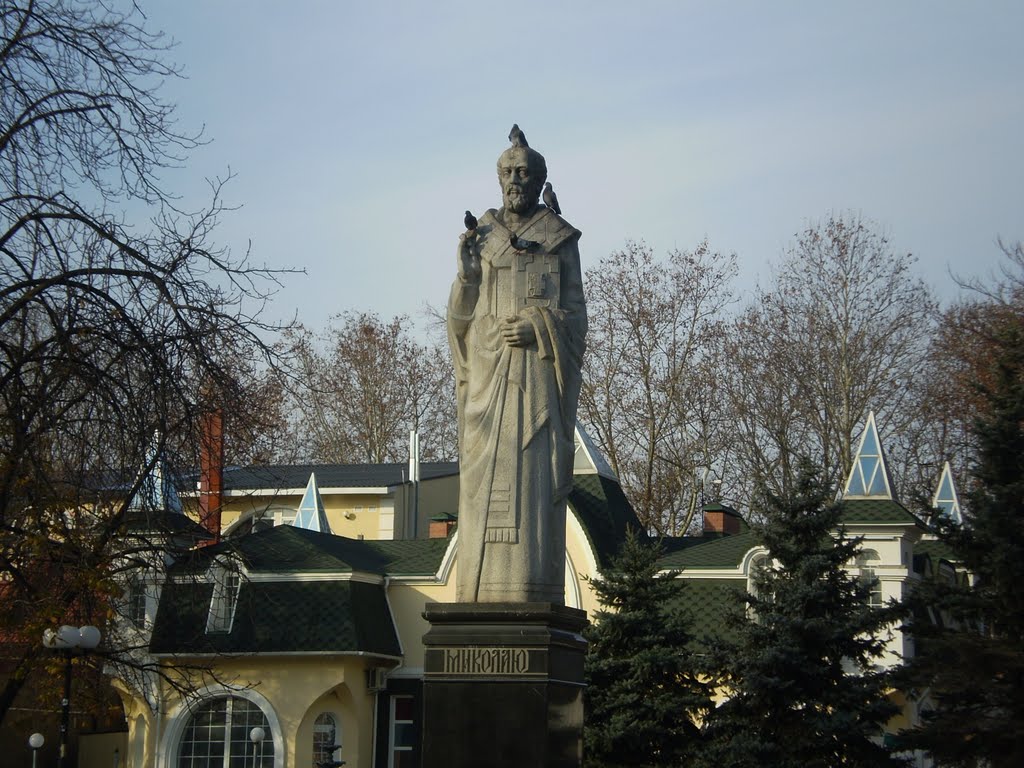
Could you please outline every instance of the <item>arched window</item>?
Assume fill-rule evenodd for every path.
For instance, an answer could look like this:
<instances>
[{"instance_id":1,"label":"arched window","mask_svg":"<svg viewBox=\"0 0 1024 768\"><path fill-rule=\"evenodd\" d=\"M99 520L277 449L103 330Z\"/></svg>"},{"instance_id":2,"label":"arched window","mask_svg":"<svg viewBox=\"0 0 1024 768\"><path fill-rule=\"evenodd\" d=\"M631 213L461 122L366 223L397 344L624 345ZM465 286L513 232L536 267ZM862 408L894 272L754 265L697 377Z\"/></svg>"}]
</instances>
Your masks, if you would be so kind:
<instances>
[{"instance_id":1,"label":"arched window","mask_svg":"<svg viewBox=\"0 0 1024 768\"><path fill-rule=\"evenodd\" d=\"M274 739L267 717L257 705L247 699L239 697L223 697L205 701L193 710L179 742L177 768L272 768L274 764ZM254 743L251 738L251 730L257 727L262 728L265 736L262 742Z\"/></svg>"},{"instance_id":2,"label":"arched window","mask_svg":"<svg viewBox=\"0 0 1024 768\"><path fill-rule=\"evenodd\" d=\"M338 758L337 751L330 748L340 744L336 720L332 714L324 712L316 718L313 728L313 768L317 768L322 763L327 763Z\"/></svg>"},{"instance_id":3,"label":"arched window","mask_svg":"<svg viewBox=\"0 0 1024 768\"><path fill-rule=\"evenodd\" d=\"M759 553L750 558L747 576L747 591L751 594L756 596L760 593L755 579L770 565L769 558L766 553Z\"/></svg>"},{"instance_id":4,"label":"arched window","mask_svg":"<svg viewBox=\"0 0 1024 768\"><path fill-rule=\"evenodd\" d=\"M757 579L770 569L772 563L767 553L762 552L754 555L749 559L747 574L747 591L750 596L767 602L771 601L772 595L765 592L765 588L757 583ZM760 623L760 619L754 606L748 603L746 611L748 617L753 621Z\"/></svg>"}]
</instances>

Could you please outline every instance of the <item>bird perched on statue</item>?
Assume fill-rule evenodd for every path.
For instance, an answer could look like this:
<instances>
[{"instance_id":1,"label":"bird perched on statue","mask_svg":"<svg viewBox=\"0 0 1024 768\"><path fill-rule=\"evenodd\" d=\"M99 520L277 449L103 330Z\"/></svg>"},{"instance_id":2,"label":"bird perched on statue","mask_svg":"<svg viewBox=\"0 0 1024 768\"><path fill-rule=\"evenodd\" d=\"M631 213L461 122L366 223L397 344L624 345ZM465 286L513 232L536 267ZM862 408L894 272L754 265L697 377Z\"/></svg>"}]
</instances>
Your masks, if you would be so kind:
<instances>
[{"instance_id":1,"label":"bird perched on statue","mask_svg":"<svg viewBox=\"0 0 1024 768\"><path fill-rule=\"evenodd\" d=\"M559 215L561 214L561 210L559 206L558 199L554 191L550 182L546 182L544 186L543 195L543 200L546 206L551 209L554 213Z\"/></svg>"},{"instance_id":2,"label":"bird perched on statue","mask_svg":"<svg viewBox=\"0 0 1024 768\"><path fill-rule=\"evenodd\" d=\"M525 133L521 130L517 124L513 124L512 128L508 137L513 146L518 147L528 147L528 145Z\"/></svg>"},{"instance_id":3,"label":"bird perched on statue","mask_svg":"<svg viewBox=\"0 0 1024 768\"><path fill-rule=\"evenodd\" d=\"M517 251L526 251L531 250L537 247L538 243L521 238L515 233L511 233L509 241L512 247Z\"/></svg>"},{"instance_id":4,"label":"bird perched on statue","mask_svg":"<svg viewBox=\"0 0 1024 768\"><path fill-rule=\"evenodd\" d=\"M464 224L468 232L476 229L478 225L478 221L474 215L468 210L465 213Z\"/></svg>"},{"instance_id":5,"label":"bird perched on statue","mask_svg":"<svg viewBox=\"0 0 1024 768\"><path fill-rule=\"evenodd\" d=\"M526 240L524 240L518 236L515 232L512 232L511 236L509 236L509 242L514 249L518 251L528 251L531 245L535 245Z\"/></svg>"}]
</instances>

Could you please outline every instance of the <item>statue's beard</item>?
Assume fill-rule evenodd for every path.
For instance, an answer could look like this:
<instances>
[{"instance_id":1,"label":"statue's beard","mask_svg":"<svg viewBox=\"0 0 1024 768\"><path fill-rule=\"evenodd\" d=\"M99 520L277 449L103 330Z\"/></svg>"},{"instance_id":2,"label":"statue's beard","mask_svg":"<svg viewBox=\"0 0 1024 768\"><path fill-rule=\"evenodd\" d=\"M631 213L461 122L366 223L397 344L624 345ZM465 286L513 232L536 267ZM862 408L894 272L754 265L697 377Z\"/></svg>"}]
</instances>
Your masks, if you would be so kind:
<instances>
[{"instance_id":1,"label":"statue's beard","mask_svg":"<svg viewBox=\"0 0 1024 768\"><path fill-rule=\"evenodd\" d=\"M537 199L536 195L531 196L531 190L517 184L510 184L505 187L504 193L504 203L506 208L517 214L525 213L529 211Z\"/></svg>"}]
</instances>

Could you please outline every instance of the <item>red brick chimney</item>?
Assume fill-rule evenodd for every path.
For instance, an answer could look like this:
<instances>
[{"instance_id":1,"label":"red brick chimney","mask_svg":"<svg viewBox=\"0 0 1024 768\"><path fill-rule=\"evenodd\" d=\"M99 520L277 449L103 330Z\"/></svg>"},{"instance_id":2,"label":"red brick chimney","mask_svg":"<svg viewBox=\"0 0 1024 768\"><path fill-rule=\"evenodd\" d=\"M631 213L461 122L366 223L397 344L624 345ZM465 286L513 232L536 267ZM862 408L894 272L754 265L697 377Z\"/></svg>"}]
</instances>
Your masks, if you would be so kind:
<instances>
[{"instance_id":1,"label":"red brick chimney","mask_svg":"<svg viewBox=\"0 0 1024 768\"><path fill-rule=\"evenodd\" d=\"M221 509L223 501L224 449L223 426L223 413L220 408L202 413L200 424L200 461L199 500L200 522L214 537L212 543L219 541L221 536Z\"/></svg>"},{"instance_id":2,"label":"red brick chimney","mask_svg":"<svg viewBox=\"0 0 1024 768\"><path fill-rule=\"evenodd\" d=\"M457 517L448 513L443 514L432 517L429 522L428 537L432 539L437 538L447 538L455 527L458 521Z\"/></svg>"},{"instance_id":3,"label":"red brick chimney","mask_svg":"<svg viewBox=\"0 0 1024 768\"><path fill-rule=\"evenodd\" d=\"M740 533L742 529L742 519L739 513L730 507L717 502L713 502L703 507L703 530L704 534L734 535Z\"/></svg>"}]
</instances>

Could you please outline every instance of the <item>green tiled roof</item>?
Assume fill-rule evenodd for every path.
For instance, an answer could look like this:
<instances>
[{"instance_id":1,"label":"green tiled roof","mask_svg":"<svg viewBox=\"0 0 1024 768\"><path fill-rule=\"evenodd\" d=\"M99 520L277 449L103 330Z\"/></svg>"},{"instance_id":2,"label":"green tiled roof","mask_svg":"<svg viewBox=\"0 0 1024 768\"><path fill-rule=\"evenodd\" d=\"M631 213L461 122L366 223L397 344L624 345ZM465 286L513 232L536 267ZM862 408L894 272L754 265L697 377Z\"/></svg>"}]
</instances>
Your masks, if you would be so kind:
<instances>
[{"instance_id":1,"label":"green tiled roof","mask_svg":"<svg viewBox=\"0 0 1024 768\"><path fill-rule=\"evenodd\" d=\"M391 656L400 656L400 648L382 586L350 581L319 581L243 582L239 591L237 606L231 632L207 634L206 627L214 585L196 580L165 583L150 643L151 652L159 654L229 654L318 652L351 653L358 652Z\"/></svg>"},{"instance_id":2,"label":"green tiled roof","mask_svg":"<svg viewBox=\"0 0 1024 768\"><path fill-rule=\"evenodd\" d=\"M694 638L694 644L698 649L706 644L707 640L714 640L722 637L723 632L727 631L726 616L739 605L740 596L746 591L746 579L688 579L680 593L677 605L689 619L690 630Z\"/></svg>"},{"instance_id":3,"label":"green tiled roof","mask_svg":"<svg viewBox=\"0 0 1024 768\"><path fill-rule=\"evenodd\" d=\"M941 541L933 539L928 539L917 542L914 546L914 556L926 555L934 562L941 560L945 560L951 563L958 562L959 559L951 548L945 543Z\"/></svg>"},{"instance_id":4,"label":"green tiled roof","mask_svg":"<svg viewBox=\"0 0 1024 768\"><path fill-rule=\"evenodd\" d=\"M164 586L151 640L152 653L198 654L217 653L227 654L325 652L344 653L360 652L396 656L400 651L383 585L347 580L295 580L288 575L301 573L427 576L436 573L449 543L447 539L400 541L364 541L283 525L198 550L170 569L171 580ZM232 630L227 633L206 633L206 628L214 586L205 577L217 555L229 555L241 561L248 576L262 575L263 579L242 580ZM281 574L280 580L265 580L267 575Z\"/></svg>"},{"instance_id":5,"label":"green tiled roof","mask_svg":"<svg viewBox=\"0 0 1024 768\"><path fill-rule=\"evenodd\" d=\"M436 574L450 542L448 538L425 539L392 541L385 540L360 542L378 554L386 563L386 574L392 576L411 576Z\"/></svg>"},{"instance_id":6,"label":"green tiled roof","mask_svg":"<svg viewBox=\"0 0 1024 768\"><path fill-rule=\"evenodd\" d=\"M899 503L888 499L849 499L839 502L842 509L842 522L849 524L903 524L913 526L924 526L920 520Z\"/></svg>"},{"instance_id":7,"label":"green tiled roof","mask_svg":"<svg viewBox=\"0 0 1024 768\"><path fill-rule=\"evenodd\" d=\"M659 560L659 567L666 570L673 569L687 569L734 568L740 564L745 554L759 543L754 531L748 530L735 535L707 537L695 537L691 540L677 540L667 545L668 552Z\"/></svg>"},{"instance_id":8,"label":"green tiled roof","mask_svg":"<svg viewBox=\"0 0 1024 768\"><path fill-rule=\"evenodd\" d=\"M741 533L729 536L717 536L687 537L666 541L666 553L661 559L659 564L663 569L728 568L739 566L745 553L758 544L756 534L745 526ZM853 499L842 501L842 522L848 525L863 524L896 524L923 527L923 523L899 503L886 499Z\"/></svg>"},{"instance_id":9,"label":"green tiled roof","mask_svg":"<svg viewBox=\"0 0 1024 768\"><path fill-rule=\"evenodd\" d=\"M446 539L433 539L402 541L370 541L353 539L284 525L223 541L218 544L195 551L187 561L183 560L171 569L171 573L204 573L216 555L231 555L239 558L248 570L279 573L308 572L349 573L356 571L379 575L398 575L427 574L436 572L447 546Z\"/></svg>"},{"instance_id":10,"label":"green tiled roof","mask_svg":"<svg viewBox=\"0 0 1024 768\"><path fill-rule=\"evenodd\" d=\"M574 510L596 554L599 566L606 566L618 551L628 529L643 530L635 513L617 481L599 474L581 474L574 476L574 486L567 501Z\"/></svg>"}]
</instances>

